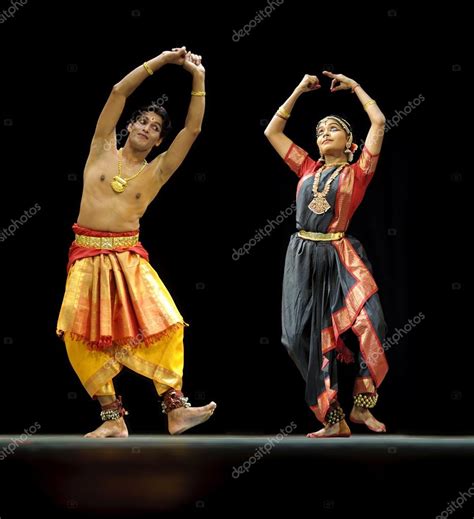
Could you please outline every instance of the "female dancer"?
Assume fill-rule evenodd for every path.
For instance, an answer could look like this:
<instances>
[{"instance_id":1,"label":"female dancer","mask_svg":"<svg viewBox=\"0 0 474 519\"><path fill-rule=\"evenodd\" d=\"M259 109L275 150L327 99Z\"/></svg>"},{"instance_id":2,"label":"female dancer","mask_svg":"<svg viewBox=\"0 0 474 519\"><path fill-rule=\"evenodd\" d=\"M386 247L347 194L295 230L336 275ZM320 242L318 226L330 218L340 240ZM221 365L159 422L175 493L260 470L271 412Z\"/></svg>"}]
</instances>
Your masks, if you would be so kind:
<instances>
[{"instance_id":1,"label":"female dancer","mask_svg":"<svg viewBox=\"0 0 474 519\"><path fill-rule=\"evenodd\" d=\"M352 129L347 121L337 115L328 115L316 124L316 143L321 157L316 161L310 158L307 152L292 142L284 133L285 126L296 101L302 93L320 89L320 83L316 76L306 75L288 99L278 110L265 130L265 134L274 148L300 179L297 188L297 232L291 236L286 257L283 286L282 317L282 341L306 382L306 401L324 428L306 436L314 438L325 437L350 436L351 432L337 398L338 388L337 361L354 362L353 353L344 345L341 335L351 328L358 338L360 350L358 354L358 374L353 389L354 405L349 417L352 422L365 424L372 431L385 432L385 426L370 413L378 399L377 389L384 378L388 369L382 345L385 332L385 323L376 285L366 253L358 240L345 234L352 216L362 200L375 170L384 134L385 117L376 104L357 82L343 75L324 71L324 75L332 79L330 91L353 90L369 117L371 124L363 150L357 162L351 164L356 146L353 141Z\"/></svg>"}]
</instances>

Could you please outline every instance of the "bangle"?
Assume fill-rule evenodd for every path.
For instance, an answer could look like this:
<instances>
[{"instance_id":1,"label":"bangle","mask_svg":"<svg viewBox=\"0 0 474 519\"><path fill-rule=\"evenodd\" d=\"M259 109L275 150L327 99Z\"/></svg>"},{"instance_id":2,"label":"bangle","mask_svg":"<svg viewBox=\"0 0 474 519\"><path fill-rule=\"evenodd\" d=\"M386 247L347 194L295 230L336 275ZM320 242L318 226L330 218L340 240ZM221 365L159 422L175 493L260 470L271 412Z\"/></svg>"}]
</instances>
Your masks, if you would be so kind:
<instances>
[{"instance_id":1,"label":"bangle","mask_svg":"<svg viewBox=\"0 0 474 519\"><path fill-rule=\"evenodd\" d=\"M363 105L364 110L366 110L367 107L373 104L376 104L376 101L372 99L373 100L370 100Z\"/></svg>"},{"instance_id":2,"label":"bangle","mask_svg":"<svg viewBox=\"0 0 474 519\"><path fill-rule=\"evenodd\" d=\"M277 113L281 113L279 114L283 115L283 118L287 119L289 118L291 114L288 112L281 106L278 110Z\"/></svg>"},{"instance_id":3,"label":"bangle","mask_svg":"<svg viewBox=\"0 0 474 519\"><path fill-rule=\"evenodd\" d=\"M194 96L204 97L206 94L206 92L204 91L191 91L191 95Z\"/></svg>"},{"instance_id":4,"label":"bangle","mask_svg":"<svg viewBox=\"0 0 474 519\"><path fill-rule=\"evenodd\" d=\"M153 75L153 71L150 67L146 61L145 63L144 61L143 66L147 72L150 76Z\"/></svg>"},{"instance_id":5,"label":"bangle","mask_svg":"<svg viewBox=\"0 0 474 519\"><path fill-rule=\"evenodd\" d=\"M287 117L282 114L281 114L278 110L275 115L285 120L287 120L290 118L288 117Z\"/></svg>"},{"instance_id":6,"label":"bangle","mask_svg":"<svg viewBox=\"0 0 474 519\"><path fill-rule=\"evenodd\" d=\"M360 84L357 83L355 86L351 87L352 93L354 93L356 88L361 86L360 85Z\"/></svg>"}]
</instances>

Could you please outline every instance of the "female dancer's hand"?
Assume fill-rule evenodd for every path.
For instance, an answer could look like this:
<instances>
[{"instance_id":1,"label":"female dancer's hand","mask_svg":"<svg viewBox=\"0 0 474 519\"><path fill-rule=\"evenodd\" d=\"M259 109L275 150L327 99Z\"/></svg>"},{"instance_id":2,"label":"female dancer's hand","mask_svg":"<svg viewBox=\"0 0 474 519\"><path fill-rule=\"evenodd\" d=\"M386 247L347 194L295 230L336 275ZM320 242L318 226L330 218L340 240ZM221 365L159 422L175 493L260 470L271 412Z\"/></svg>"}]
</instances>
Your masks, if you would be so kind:
<instances>
[{"instance_id":1,"label":"female dancer's hand","mask_svg":"<svg viewBox=\"0 0 474 519\"><path fill-rule=\"evenodd\" d=\"M200 55L194 54L190 52L187 52L185 58L183 65L184 69L192 74L199 73L204 74L205 70L204 66L202 64L202 59Z\"/></svg>"},{"instance_id":2,"label":"female dancer's hand","mask_svg":"<svg viewBox=\"0 0 474 519\"><path fill-rule=\"evenodd\" d=\"M324 75L332 79L330 90L332 92L343 90L352 89L359 84L355 81L342 74L335 74L331 72L327 71L323 71Z\"/></svg>"},{"instance_id":3,"label":"female dancer's hand","mask_svg":"<svg viewBox=\"0 0 474 519\"><path fill-rule=\"evenodd\" d=\"M309 75L306 74L296 89L298 92L302 93L312 91L321 88L321 85L319 84L319 80L317 76Z\"/></svg>"}]
</instances>

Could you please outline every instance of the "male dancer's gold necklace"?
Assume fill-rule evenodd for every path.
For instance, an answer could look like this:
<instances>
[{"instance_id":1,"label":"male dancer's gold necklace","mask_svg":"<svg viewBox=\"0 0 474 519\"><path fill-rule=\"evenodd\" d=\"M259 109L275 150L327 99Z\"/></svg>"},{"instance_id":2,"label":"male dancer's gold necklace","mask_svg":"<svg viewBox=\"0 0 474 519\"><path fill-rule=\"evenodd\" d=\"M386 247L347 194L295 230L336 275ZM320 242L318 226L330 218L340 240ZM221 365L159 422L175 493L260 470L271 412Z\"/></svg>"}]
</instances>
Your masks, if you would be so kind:
<instances>
[{"instance_id":1,"label":"male dancer's gold necklace","mask_svg":"<svg viewBox=\"0 0 474 519\"><path fill-rule=\"evenodd\" d=\"M127 186L127 183L131 180L137 177L143 171L147 164L146 158L143 163L138 172L130 177L126 178L122 178L122 152L123 148L118 149L118 175L114 177L111 183L111 187L115 192L120 193L124 191Z\"/></svg>"},{"instance_id":2,"label":"male dancer's gold necklace","mask_svg":"<svg viewBox=\"0 0 474 519\"><path fill-rule=\"evenodd\" d=\"M316 214L319 215L323 214L328 211L331 207L326 198L332 182L339 174L344 167L348 164L346 161L342 163L330 164L326 166L324 165L318 169L315 175L312 189L314 197L308 206L308 208ZM322 191L320 193L318 189L321 173L325 167L333 167L338 166L328 179Z\"/></svg>"}]
</instances>

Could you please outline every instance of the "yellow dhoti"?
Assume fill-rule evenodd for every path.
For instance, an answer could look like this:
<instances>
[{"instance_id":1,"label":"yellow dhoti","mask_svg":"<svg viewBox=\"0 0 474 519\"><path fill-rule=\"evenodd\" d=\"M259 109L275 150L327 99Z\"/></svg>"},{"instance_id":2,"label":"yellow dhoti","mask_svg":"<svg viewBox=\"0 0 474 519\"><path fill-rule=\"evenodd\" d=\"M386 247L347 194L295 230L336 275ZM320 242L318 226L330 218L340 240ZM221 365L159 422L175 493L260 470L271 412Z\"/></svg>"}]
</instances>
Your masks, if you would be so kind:
<instances>
[{"instance_id":1,"label":"yellow dhoti","mask_svg":"<svg viewBox=\"0 0 474 519\"><path fill-rule=\"evenodd\" d=\"M68 356L72 366L88 393L93 397L115 394L112 380L125 366L151 379L160 395L170 388L181 390L184 358L183 343L183 331L185 323L161 279L145 258L146 252L140 246L137 235L133 247L119 243L118 238L122 236L115 233L100 233L75 226L76 240L70 250L70 255L73 259L68 275L65 293L57 325L57 333L64 339ZM113 236L120 246L116 247L113 240L105 241L104 234ZM77 232L88 232L85 237Z\"/></svg>"}]
</instances>

